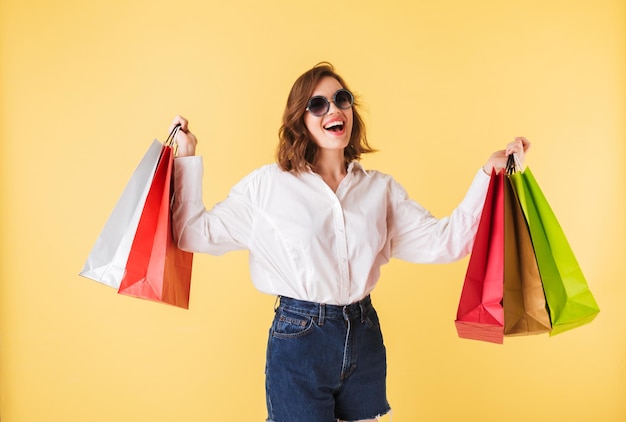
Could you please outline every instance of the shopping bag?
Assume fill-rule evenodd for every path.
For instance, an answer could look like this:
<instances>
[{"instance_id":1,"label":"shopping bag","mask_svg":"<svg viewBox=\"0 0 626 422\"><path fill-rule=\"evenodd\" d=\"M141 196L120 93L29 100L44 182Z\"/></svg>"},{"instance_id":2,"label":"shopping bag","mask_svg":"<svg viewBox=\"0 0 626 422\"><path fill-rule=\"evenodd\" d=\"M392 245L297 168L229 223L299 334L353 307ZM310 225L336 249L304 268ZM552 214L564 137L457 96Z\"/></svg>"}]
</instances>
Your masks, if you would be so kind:
<instances>
[{"instance_id":1,"label":"shopping bag","mask_svg":"<svg viewBox=\"0 0 626 422\"><path fill-rule=\"evenodd\" d=\"M504 173L496 174L494 170L492 174L470 258L458 307L457 316L455 323L459 337L503 344L504 326L504 313L502 305L503 293L504 259L504 250L503 191Z\"/></svg>"},{"instance_id":2,"label":"shopping bag","mask_svg":"<svg viewBox=\"0 0 626 422\"><path fill-rule=\"evenodd\" d=\"M509 176L525 216L529 229L548 307L552 325L551 336L590 322L598 315L599 309L575 256L557 219L529 168Z\"/></svg>"},{"instance_id":3,"label":"shopping bag","mask_svg":"<svg viewBox=\"0 0 626 422\"><path fill-rule=\"evenodd\" d=\"M511 184L509 177L504 180L504 290L503 298L504 318L504 336L512 336L545 333L551 331L551 323L546 304L545 296L539 271L529 231L522 209ZM515 165L510 158L507 172L511 176L515 171Z\"/></svg>"},{"instance_id":4,"label":"shopping bag","mask_svg":"<svg viewBox=\"0 0 626 422\"><path fill-rule=\"evenodd\" d=\"M126 265L126 272L117 293L169 304L188 309L193 255L178 248L174 241L172 233L170 204L172 195L173 150L166 140L161 157L153 178L137 228ZM172 133L168 139L173 138Z\"/></svg>"},{"instance_id":5,"label":"shopping bag","mask_svg":"<svg viewBox=\"0 0 626 422\"><path fill-rule=\"evenodd\" d=\"M127 260L144 204L161 152L162 146L160 142L154 140L136 168L104 226L79 274L83 276L118 289L123 277Z\"/></svg>"}]
</instances>

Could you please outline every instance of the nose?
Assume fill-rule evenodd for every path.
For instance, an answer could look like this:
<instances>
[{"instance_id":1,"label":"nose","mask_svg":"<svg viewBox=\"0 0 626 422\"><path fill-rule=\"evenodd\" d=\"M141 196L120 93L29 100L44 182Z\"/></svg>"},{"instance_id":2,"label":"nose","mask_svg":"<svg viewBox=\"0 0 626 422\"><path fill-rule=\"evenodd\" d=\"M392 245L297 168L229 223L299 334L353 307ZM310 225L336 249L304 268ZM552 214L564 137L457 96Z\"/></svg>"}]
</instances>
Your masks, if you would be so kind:
<instances>
[{"instance_id":1,"label":"nose","mask_svg":"<svg viewBox=\"0 0 626 422\"><path fill-rule=\"evenodd\" d=\"M340 112L341 110L335 103L334 101L330 101L329 104L329 109L327 113L328 114L333 114L337 112Z\"/></svg>"}]
</instances>

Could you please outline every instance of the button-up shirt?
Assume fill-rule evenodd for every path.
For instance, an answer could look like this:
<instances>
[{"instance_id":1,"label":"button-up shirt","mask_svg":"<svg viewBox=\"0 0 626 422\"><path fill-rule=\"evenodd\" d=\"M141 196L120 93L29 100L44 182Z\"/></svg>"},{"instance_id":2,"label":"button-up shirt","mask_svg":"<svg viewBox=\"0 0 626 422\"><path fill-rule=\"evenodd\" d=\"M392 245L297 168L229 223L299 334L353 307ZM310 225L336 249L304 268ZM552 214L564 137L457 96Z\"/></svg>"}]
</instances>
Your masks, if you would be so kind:
<instances>
[{"instance_id":1,"label":"button-up shirt","mask_svg":"<svg viewBox=\"0 0 626 422\"><path fill-rule=\"evenodd\" d=\"M308 301L337 305L353 304L370 293L379 279L381 266L393 258L419 263L435 263L450 262L466 256L471 251L490 178L479 170L464 199L448 217L437 218L408 196L404 188L390 176L381 172L366 170L357 162L350 163L346 175L334 193L317 173L311 171L298 174L281 170L276 164L263 166L249 174L233 187L227 198L208 211L202 201L203 166L201 156L176 158L175 163L175 195L173 205L173 232L180 248L188 251L218 255L234 250L248 250L251 278L257 289L268 294L285 296Z\"/></svg>"}]
</instances>

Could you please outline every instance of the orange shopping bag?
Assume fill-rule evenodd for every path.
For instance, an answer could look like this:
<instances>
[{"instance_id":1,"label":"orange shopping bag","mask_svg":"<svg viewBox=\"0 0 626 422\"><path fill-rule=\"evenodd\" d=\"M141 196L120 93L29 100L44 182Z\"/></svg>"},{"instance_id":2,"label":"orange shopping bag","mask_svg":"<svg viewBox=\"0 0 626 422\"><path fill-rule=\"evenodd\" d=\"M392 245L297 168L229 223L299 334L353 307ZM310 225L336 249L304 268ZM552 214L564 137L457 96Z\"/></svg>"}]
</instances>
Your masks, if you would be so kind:
<instances>
[{"instance_id":1,"label":"orange shopping bag","mask_svg":"<svg viewBox=\"0 0 626 422\"><path fill-rule=\"evenodd\" d=\"M511 154L507 168L508 175L504 182L504 215L505 249L504 286L503 304L505 323L504 332L506 336L512 336L538 334L550 332L552 328L541 278L539 271L529 230L522 209L511 184L510 175L514 173L516 169L513 156Z\"/></svg>"},{"instance_id":2,"label":"orange shopping bag","mask_svg":"<svg viewBox=\"0 0 626 422\"><path fill-rule=\"evenodd\" d=\"M118 293L169 304L187 309L189 301L193 254L179 249L175 243L172 234L170 205L172 194L172 174L174 157L171 142L175 134L176 128L169 136L162 149L161 155L139 222L126 265L126 273L121 282Z\"/></svg>"}]
</instances>

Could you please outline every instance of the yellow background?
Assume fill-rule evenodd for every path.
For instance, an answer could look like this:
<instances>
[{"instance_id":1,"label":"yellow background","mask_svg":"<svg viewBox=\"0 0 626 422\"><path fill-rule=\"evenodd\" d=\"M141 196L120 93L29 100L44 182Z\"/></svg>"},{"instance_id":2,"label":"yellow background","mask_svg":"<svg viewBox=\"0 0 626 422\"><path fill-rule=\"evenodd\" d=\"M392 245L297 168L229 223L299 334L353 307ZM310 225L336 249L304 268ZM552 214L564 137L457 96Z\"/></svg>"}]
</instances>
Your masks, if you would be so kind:
<instances>
[{"instance_id":1,"label":"yellow background","mask_svg":"<svg viewBox=\"0 0 626 422\"><path fill-rule=\"evenodd\" d=\"M373 297L381 315L389 361L388 392L396 421L626 421L626 359L625 180L626 9L624 0L436 1L262 1L140 0L82 1L4 0L0 4L1 137L0 366L0 416L3 422L220 421L264 421L264 345L275 299L256 292L249 281L246 252L217 257L195 255L190 311L118 295L113 289L77 275L132 171L154 137L163 138L175 113L189 117L205 162L205 201L210 205L223 198L233 184L254 168L272 161L280 119L288 90L297 76L319 61L330 60L365 102L370 142L382 151L363 160L366 166L394 174L416 200L441 217L456 206L482 162L516 136L528 136L534 144L527 160L558 216L603 311L592 324L560 335L507 338L503 346L458 339L453 323L467 260L448 265L418 266L395 261L386 267Z\"/></svg>"}]
</instances>

